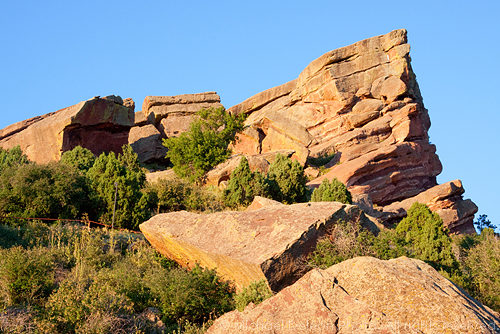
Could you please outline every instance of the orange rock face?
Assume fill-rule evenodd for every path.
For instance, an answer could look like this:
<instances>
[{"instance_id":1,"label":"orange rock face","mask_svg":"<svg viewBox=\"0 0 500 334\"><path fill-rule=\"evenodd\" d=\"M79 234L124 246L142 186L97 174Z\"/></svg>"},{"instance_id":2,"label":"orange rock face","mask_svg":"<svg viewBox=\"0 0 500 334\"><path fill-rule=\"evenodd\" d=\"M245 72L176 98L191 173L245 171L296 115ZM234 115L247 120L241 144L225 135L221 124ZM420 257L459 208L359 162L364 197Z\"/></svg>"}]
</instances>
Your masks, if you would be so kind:
<instances>
[{"instance_id":1,"label":"orange rock face","mask_svg":"<svg viewBox=\"0 0 500 334\"><path fill-rule=\"evenodd\" d=\"M123 145L127 144L129 131L134 123L134 114L132 110L120 104L121 98L117 97L111 98L101 98L97 97L43 116L36 117L10 126L0 131L0 147L8 149L19 145L30 160L40 163L45 163L59 160L62 153L72 149L78 145L87 148L97 155L108 151L120 152Z\"/></svg>"},{"instance_id":2,"label":"orange rock face","mask_svg":"<svg viewBox=\"0 0 500 334\"><path fill-rule=\"evenodd\" d=\"M275 334L294 333L326 334L335 333L464 333L472 334L481 333L497 333L500 323L499 314L482 305L439 274L436 270L422 261L403 257L386 261L368 257L358 257L335 265L325 270L313 269L294 284L256 306L251 303L243 312L233 311L225 314L216 320L206 334L227 333L271 333Z\"/></svg>"},{"instance_id":3,"label":"orange rock face","mask_svg":"<svg viewBox=\"0 0 500 334\"><path fill-rule=\"evenodd\" d=\"M310 63L295 80L260 93L229 109L234 114L244 113L248 115L246 122L247 130L240 135L241 141L234 146L234 153L254 154L289 149L294 151L293 158L308 166L309 157L332 156L332 162L325 167L331 167L327 173L309 183L310 187L316 187L325 179L337 178L345 184L354 196L368 195L373 204L384 206L413 197L437 185L436 178L443 168L436 152L436 147L429 142L428 131L430 124L428 112L424 106L418 85L411 67L406 30L396 30L384 35L370 38L327 53ZM467 215L468 219L452 218L453 214L447 214L448 225L453 231L472 231L472 216ZM450 200L463 201L460 196ZM452 204L447 207L458 209L457 205Z\"/></svg>"},{"instance_id":4,"label":"orange rock face","mask_svg":"<svg viewBox=\"0 0 500 334\"><path fill-rule=\"evenodd\" d=\"M254 281L266 279L273 291L278 291L294 282L310 269L305 263L308 255L314 250L317 240L323 236L340 220L351 222L358 220L364 225L374 231L379 229L355 206L332 202L321 202L286 205L257 198L253 206L253 210L236 212L230 211L207 214L200 214L184 211L159 214L139 226L141 231L154 248L164 255L174 260L184 267L191 268L197 263L204 267L215 268L222 277L232 280L240 290Z\"/></svg>"}]
</instances>

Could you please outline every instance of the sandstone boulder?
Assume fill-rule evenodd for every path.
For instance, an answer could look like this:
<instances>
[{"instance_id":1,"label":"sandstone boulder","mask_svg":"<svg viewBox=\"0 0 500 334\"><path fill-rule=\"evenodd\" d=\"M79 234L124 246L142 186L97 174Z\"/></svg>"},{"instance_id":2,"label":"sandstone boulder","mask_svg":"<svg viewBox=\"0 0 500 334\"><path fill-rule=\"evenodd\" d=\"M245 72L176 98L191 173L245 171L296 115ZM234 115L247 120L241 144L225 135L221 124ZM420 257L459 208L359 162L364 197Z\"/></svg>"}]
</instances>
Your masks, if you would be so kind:
<instances>
[{"instance_id":1,"label":"sandstone boulder","mask_svg":"<svg viewBox=\"0 0 500 334\"><path fill-rule=\"evenodd\" d=\"M416 202L425 204L433 211L437 213L443 220L444 225L448 227L452 233L475 233L473 226L473 218L478 209L476 205L470 200L463 200L462 195L464 191L462 184L460 180L455 180L431 188L413 197L404 200L400 202L395 202L379 209L379 213L374 215L386 221L396 221L406 216L406 211Z\"/></svg>"},{"instance_id":2,"label":"sandstone boulder","mask_svg":"<svg viewBox=\"0 0 500 334\"><path fill-rule=\"evenodd\" d=\"M301 72L297 79L262 92L227 110L236 114L244 113L248 116L245 122L246 130L239 136L240 142L234 145L233 152L250 155L286 149L294 150L294 158L307 166L309 157L316 158L336 152L335 161L328 173L310 182L309 186L316 187L325 179L337 178L347 185L353 196L368 195L373 205L384 206L413 197L437 185L436 177L443 169L436 152L436 147L429 142L428 131L430 124L428 112L424 105L415 75L412 70L406 31L401 29L328 52L312 62ZM450 214L450 224L467 225L463 230L473 230L471 220L462 221ZM469 202L462 210L471 210L472 206ZM449 205L464 206L464 202Z\"/></svg>"},{"instance_id":3,"label":"sandstone boulder","mask_svg":"<svg viewBox=\"0 0 500 334\"><path fill-rule=\"evenodd\" d=\"M358 207L334 202L317 202L288 205L265 205L257 210L237 212L222 212L207 214L200 214L183 211L156 215L138 227L154 248L164 255L185 267L191 268L197 263L204 267L215 268L223 278L233 280L239 290L252 282L266 278L272 291L278 291L293 283L310 269L305 264L307 256L314 250L317 240L326 234L337 221L359 221L373 231L377 231L377 227L367 219Z\"/></svg>"},{"instance_id":4,"label":"sandstone boulder","mask_svg":"<svg viewBox=\"0 0 500 334\"><path fill-rule=\"evenodd\" d=\"M121 98L114 96L103 98L97 97L43 116L38 117L12 125L0 131L0 147L8 149L19 145L30 160L39 163L45 163L59 160L62 153L79 145L90 150L96 155L109 151L120 152L123 145L128 143L129 130L134 124L134 114L132 110L120 104Z\"/></svg>"},{"instance_id":5,"label":"sandstone boulder","mask_svg":"<svg viewBox=\"0 0 500 334\"><path fill-rule=\"evenodd\" d=\"M500 322L500 315L472 298L451 282L443 277L434 269L422 261L403 257L386 261L368 257L358 257L335 265L325 270L313 269L298 281L256 306L250 304L243 312L237 311L229 312L217 319L207 332L211 334L220 333L364 333L498 333Z\"/></svg>"},{"instance_id":6,"label":"sandstone boulder","mask_svg":"<svg viewBox=\"0 0 500 334\"><path fill-rule=\"evenodd\" d=\"M166 169L168 170L163 170L159 171L151 172L146 173L146 179L148 183L153 183L160 182L163 180L172 180L178 178L173 169Z\"/></svg>"},{"instance_id":7,"label":"sandstone boulder","mask_svg":"<svg viewBox=\"0 0 500 334\"><path fill-rule=\"evenodd\" d=\"M215 92L204 92L206 93L188 94L173 96L147 96L144 101L142 110L146 118L152 113L155 125L163 132L164 136L168 137L177 136L189 129L191 122L195 119L195 115L199 110L212 107L217 108L222 107L219 95Z\"/></svg>"},{"instance_id":8,"label":"sandstone boulder","mask_svg":"<svg viewBox=\"0 0 500 334\"><path fill-rule=\"evenodd\" d=\"M162 144L162 136L153 124L148 124L143 126L136 126L131 128L129 135L128 141L131 146L138 156L139 161L144 163L165 162L165 156L168 150Z\"/></svg>"}]
</instances>

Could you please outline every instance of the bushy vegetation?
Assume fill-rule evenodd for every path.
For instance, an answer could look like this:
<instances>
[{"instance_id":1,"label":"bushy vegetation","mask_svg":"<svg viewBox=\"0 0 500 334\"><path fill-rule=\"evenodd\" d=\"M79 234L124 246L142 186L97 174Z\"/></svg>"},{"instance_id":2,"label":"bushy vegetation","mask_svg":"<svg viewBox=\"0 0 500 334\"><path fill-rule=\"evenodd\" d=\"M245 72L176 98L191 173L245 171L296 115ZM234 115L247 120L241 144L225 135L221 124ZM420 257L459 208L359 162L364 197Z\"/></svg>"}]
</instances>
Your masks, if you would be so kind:
<instances>
[{"instance_id":1,"label":"bushy vegetation","mask_svg":"<svg viewBox=\"0 0 500 334\"><path fill-rule=\"evenodd\" d=\"M5 217L45 218L78 219L84 217L108 223L112 221L116 182L117 196L115 226L133 229L137 229L138 225L151 216L153 204L149 194L143 190L146 184L145 173L139 165L137 156L127 144L123 149L123 153L116 155L112 152L108 154L103 153L97 158L88 150L78 146L74 149L63 154L60 162L54 162L47 164L29 163L18 148L0 152L3 163L0 167L0 213ZM16 220L7 220L14 224Z\"/></svg>"},{"instance_id":2,"label":"bushy vegetation","mask_svg":"<svg viewBox=\"0 0 500 334\"><path fill-rule=\"evenodd\" d=\"M248 304L252 303L257 305L273 295L267 284L266 280L261 280L256 282L252 282L250 285L246 287L236 295L234 299L236 308L240 311L243 311Z\"/></svg>"},{"instance_id":3,"label":"bushy vegetation","mask_svg":"<svg viewBox=\"0 0 500 334\"><path fill-rule=\"evenodd\" d=\"M57 224L50 226L35 222L18 228L3 226L3 230L9 230L17 244L0 244L0 332L24 333L30 329L35 332L58 333L108 333L112 332L141 333L156 333L169 332L182 326L194 329L206 321L234 308L234 287L230 283L219 278L214 271L197 267L190 271L181 268L161 256L143 240L142 236L120 232L84 228L74 225Z\"/></svg>"},{"instance_id":4,"label":"bushy vegetation","mask_svg":"<svg viewBox=\"0 0 500 334\"><path fill-rule=\"evenodd\" d=\"M225 207L223 201L221 192L214 188L204 187L194 184L182 179L166 179L151 184L144 190L148 193L152 203L156 204L154 209L156 213L162 213L182 210L200 212L211 212L220 211Z\"/></svg>"},{"instance_id":5,"label":"bushy vegetation","mask_svg":"<svg viewBox=\"0 0 500 334\"><path fill-rule=\"evenodd\" d=\"M334 201L343 203L348 204L352 204L352 197L346 186L335 178L330 181L326 179L321 183L319 187L312 192L311 201L315 202L326 201Z\"/></svg>"},{"instance_id":6,"label":"bushy vegetation","mask_svg":"<svg viewBox=\"0 0 500 334\"><path fill-rule=\"evenodd\" d=\"M484 228L480 235L470 236L457 236L451 237L437 214L433 213L423 204L416 203L407 211L407 217L400 221L395 229L388 229L381 231L376 237L356 222L350 223L339 221L327 237L319 241L314 252L309 256L309 266L325 268L356 256L373 256L382 259L388 259L404 256L416 258L427 262L442 274L467 291L474 297L497 311L500 311L500 261L500 239L491 228Z\"/></svg>"},{"instance_id":7,"label":"bushy vegetation","mask_svg":"<svg viewBox=\"0 0 500 334\"><path fill-rule=\"evenodd\" d=\"M242 130L245 116L242 114L236 116L230 114L223 108L208 108L198 112L198 119L191 123L190 130L181 134L179 137L173 137L164 140L164 144L168 149L167 158L169 158L177 175L194 182L200 182L206 172L218 164L224 161L230 156L231 152L228 147L230 143L234 142L236 133Z\"/></svg>"},{"instance_id":8,"label":"bushy vegetation","mask_svg":"<svg viewBox=\"0 0 500 334\"><path fill-rule=\"evenodd\" d=\"M150 217L151 213L149 209L151 204L147 193L142 191L145 185L146 180L144 172L139 165L136 152L135 154L130 145L123 146L123 153L116 155L112 152L108 154L103 153L96 159L92 167L88 170L87 175L93 189L99 200L99 215L102 221L111 222L113 213L115 192L117 187L117 199L115 219L116 226L132 229L137 229L138 225Z\"/></svg>"},{"instance_id":9,"label":"bushy vegetation","mask_svg":"<svg viewBox=\"0 0 500 334\"><path fill-rule=\"evenodd\" d=\"M307 201L307 188L306 186L307 180L304 174L303 168L298 161L294 161L291 159L280 154L277 154L274 161L270 165L267 177L269 184L272 198L281 202L288 204Z\"/></svg>"},{"instance_id":10,"label":"bushy vegetation","mask_svg":"<svg viewBox=\"0 0 500 334\"><path fill-rule=\"evenodd\" d=\"M91 195L91 190L86 178L73 168L64 164L53 163L45 165L29 164L23 164L6 168L0 176L0 210L4 216L30 217L43 218L47 217L54 218L73 218L78 217L85 212L93 215L95 208L95 202Z\"/></svg>"},{"instance_id":11,"label":"bushy vegetation","mask_svg":"<svg viewBox=\"0 0 500 334\"><path fill-rule=\"evenodd\" d=\"M85 173L94 165L96 158L91 151L80 146L76 146L75 148L69 151L64 152L61 157L61 162L68 165L72 166L81 171Z\"/></svg>"},{"instance_id":12,"label":"bushy vegetation","mask_svg":"<svg viewBox=\"0 0 500 334\"><path fill-rule=\"evenodd\" d=\"M224 196L225 204L230 207L246 206L250 204L255 196L269 196L269 184L263 175L258 172L251 172L248 161L244 156L240 162L239 166L232 172L227 187L224 192Z\"/></svg>"}]
</instances>

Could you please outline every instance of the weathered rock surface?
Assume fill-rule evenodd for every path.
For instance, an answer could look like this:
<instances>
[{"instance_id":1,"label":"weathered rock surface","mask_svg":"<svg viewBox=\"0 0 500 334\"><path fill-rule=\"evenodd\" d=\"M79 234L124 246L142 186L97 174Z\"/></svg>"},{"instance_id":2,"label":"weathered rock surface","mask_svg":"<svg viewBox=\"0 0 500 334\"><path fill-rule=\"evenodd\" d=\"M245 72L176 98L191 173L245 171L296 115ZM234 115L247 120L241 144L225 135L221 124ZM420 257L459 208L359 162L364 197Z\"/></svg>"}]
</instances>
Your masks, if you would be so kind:
<instances>
[{"instance_id":1,"label":"weathered rock surface","mask_svg":"<svg viewBox=\"0 0 500 334\"><path fill-rule=\"evenodd\" d=\"M139 226L141 231L151 244L162 254L174 260L184 267L192 268L198 262L202 267L215 268L223 278L233 280L239 289L253 282L266 278L272 291L278 291L299 279L309 268L305 265L306 257L314 250L317 240L326 234L338 220L353 221L358 220L367 227L376 232L377 227L367 219L358 207L334 202L317 202L288 205L265 205L258 210L237 212L221 212L209 214L198 214L185 211L159 214Z\"/></svg>"},{"instance_id":2,"label":"weathered rock surface","mask_svg":"<svg viewBox=\"0 0 500 334\"><path fill-rule=\"evenodd\" d=\"M142 110L146 118L153 112L155 125L161 130L166 137L177 136L189 129L191 123L194 119L197 112L202 109L212 107L217 108L222 107L219 95L215 92L204 92L206 93L188 94L173 96L147 96L143 103Z\"/></svg>"},{"instance_id":3,"label":"weathered rock surface","mask_svg":"<svg viewBox=\"0 0 500 334\"><path fill-rule=\"evenodd\" d=\"M441 275L434 269L422 261L403 257L386 261L368 257L358 257L335 265L325 270L314 269L296 282L269 299L256 306L250 304L243 312L235 311L226 314L217 319L207 332L211 334L222 333L422 333L498 333L500 324L499 314L482 305Z\"/></svg>"},{"instance_id":4,"label":"weathered rock surface","mask_svg":"<svg viewBox=\"0 0 500 334\"><path fill-rule=\"evenodd\" d=\"M470 200L463 200L462 195L464 191L460 180L455 180L431 188L413 197L404 200L400 202L395 202L380 209L378 214L373 214L386 221L401 219L406 216L406 211L416 202L425 204L433 211L439 214L442 219L444 224L451 230L455 232L468 233L475 233L474 226L467 223L473 219L474 215L478 210L477 206Z\"/></svg>"},{"instance_id":5,"label":"weathered rock surface","mask_svg":"<svg viewBox=\"0 0 500 334\"><path fill-rule=\"evenodd\" d=\"M406 30L396 30L384 35L370 38L345 47L328 52L312 62L302 71L297 79L262 92L228 109L232 114L244 113L248 115L245 131L239 135L240 141L234 145L233 152L251 155L285 149L294 150L293 157L305 165L309 157L319 157L337 153L328 173L310 182L310 187L316 187L325 179L337 178L345 184L354 196L369 195L370 201L379 206L384 206L413 197L437 185L436 178L443 168L436 152L436 147L429 142L428 131L431 123L410 63L410 47L407 43ZM462 230L471 230L473 226L471 216L464 220L458 221L451 219L448 225L453 229L455 225L462 225ZM449 208L456 208L459 204L449 204ZM447 216L462 216L456 212ZM455 197L457 201L462 201L462 197Z\"/></svg>"},{"instance_id":6,"label":"weathered rock surface","mask_svg":"<svg viewBox=\"0 0 500 334\"><path fill-rule=\"evenodd\" d=\"M120 104L121 98L116 96L109 96L105 98L97 97L43 116L33 118L10 126L0 131L0 147L7 149L19 145L30 160L40 163L45 163L59 160L62 153L79 145L88 149L97 155L108 151L120 152L123 145L127 144L129 131L134 123L134 114L132 110Z\"/></svg>"},{"instance_id":7,"label":"weathered rock surface","mask_svg":"<svg viewBox=\"0 0 500 334\"><path fill-rule=\"evenodd\" d=\"M149 124L142 126L136 126L131 128L129 135L128 141L132 148L138 155L139 161L147 163L158 162L164 162L167 149L162 144L162 138L161 133L157 130L155 126L151 124Z\"/></svg>"},{"instance_id":8,"label":"weathered rock surface","mask_svg":"<svg viewBox=\"0 0 500 334\"><path fill-rule=\"evenodd\" d=\"M148 183L152 183L159 182L162 180L172 180L178 178L173 169L166 169L168 170L163 170L159 171L151 172L146 173L146 179Z\"/></svg>"},{"instance_id":9,"label":"weathered rock surface","mask_svg":"<svg viewBox=\"0 0 500 334\"><path fill-rule=\"evenodd\" d=\"M173 96L147 96L143 103L143 110L135 113L135 126L131 131L131 136L129 142L139 156L139 160L144 163L157 163L166 164L165 155L167 151L162 144L162 139L170 137L178 136L189 129L192 122L195 118L197 112L203 108L208 108L212 107L216 108L221 107L220 98L215 92L205 92L207 93L188 94Z\"/></svg>"}]
</instances>

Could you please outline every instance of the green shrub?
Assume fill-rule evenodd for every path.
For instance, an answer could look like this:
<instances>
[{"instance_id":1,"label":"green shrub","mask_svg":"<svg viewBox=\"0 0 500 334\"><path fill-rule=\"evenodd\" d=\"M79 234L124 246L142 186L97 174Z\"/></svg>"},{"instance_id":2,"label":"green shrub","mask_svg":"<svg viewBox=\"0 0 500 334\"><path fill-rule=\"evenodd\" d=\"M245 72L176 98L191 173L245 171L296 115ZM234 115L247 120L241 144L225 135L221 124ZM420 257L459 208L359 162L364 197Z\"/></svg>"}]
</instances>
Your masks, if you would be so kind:
<instances>
[{"instance_id":1,"label":"green shrub","mask_svg":"<svg viewBox=\"0 0 500 334\"><path fill-rule=\"evenodd\" d=\"M307 180L304 174L303 168L299 162L290 160L291 159L280 154L277 154L276 158L270 166L267 176L270 188L270 192L273 198L274 199L287 204L290 204L298 202L305 202L307 199L307 189L306 184Z\"/></svg>"},{"instance_id":2,"label":"green shrub","mask_svg":"<svg viewBox=\"0 0 500 334\"><path fill-rule=\"evenodd\" d=\"M248 161L244 156L238 166L231 174L227 187L224 192L224 200L226 205L230 207L246 206L250 204L255 196L266 196L269 192L268 185L263 176L258 172L251 172Z\"/></svg>"},{"instance_id":3,"label":"green shrub","mask_svg":"<svg viewBox=\"0 0 500 334\"><path fill-rule=\"evenodd\" d=\"M438 270L444 270L450 273L459 266L456 260L452 247L452 241L445 229L441 218L435 213L431 212L426 205L415 202L407 212L407 216L398 223L395 230L398 237L404 240L405 246L409 251L411 257L415 257L428 263Z\"/></svg>"},{"instance_id":4,"label":"green shrub","mask_svg":"<svg viewBox=\"0 0 500 334\"><path fill-rule=\"evenodd\" d=\"M190 271L182 269L175 269L165 272L157 271L147 276L145 280L152 293L157 299L159 308L164 316L164 321L171 324L188 322L200 324L212 317L216 317L235 308L233 299L234 291L234 287L228 282L221 280L216 274L215 270L208 270L197 266Z\"/></svg>"},{"instance_id":5,"label":"green shrub","mask_svg":"<svg viewBox=\"0 0 500 334\"><path fill-rule=\"evenodd\" d=\"M500 237L494 233L494 229L484 228L481 233L478 243L469 250L464 262L465 268L464 272L469 272L472 280L473 291L472 295L485 304L491 307L498 312L500 311Z\"/></svg>"},{"instance_id":6,"label":"green shrub","mask_svg":"<svg viewBox=\"0 0 500 334\"><path fill-rule=\"evenodd\" d=\"M253 282L248 286L234 296L236 308L242 312L249 303L259 304L268 298L272 297L272 293L264 279L259 281Z\"/></svg>"},{"instance_id":7,"label":"green shrub","mask_svg":"<svg viewBox=\"0 0 500 334\"><path fill-rule=\"evenodd\" d=\"M151 202L154 203L156 213L160 213L184 210L200 212L205 211L213 212L222 210L224 206L218 189L211 189L208 187L203 187L199 185L193 184L181 179L175 179L171 180L161 180L148 186L146 191L150 194Z\"/></svg>"},{"instance_id":8,"label":"green shrub","mask_svg":"<svg viewBox=\"0 0 500 334\"><path fill-rule=\"evenodd\" d=\"M146 180L145 175L138 162L137 156L128 144L123 147L123 153L116 156L112 151L108 154L103 153L96 160L94 164L89 170L87 174L93 189L98 197L100 204L99 215L102 220L108 223L112 222L115 193L115 181L118 187L116 207L115 226L132 229L137 229L138 225L149 218L151 215L151 200L146 192L141 191L145 184Z\"/></svg>"},{"instance_id":9,"label":"green shrub","mask_svg":"<svg viewBox=\"0 0 500 334\"><path fill-rule=\"evenodd\" d=\"M372 246L374 241L375 236L358 222L348 222L340 220L336 223L326 237L318 241L315 251L309 257L309 266L325 269L333 265L357 256L373 256Z\"/></svg>"},{"instance_id":10,"label":"green shrub","mask_svg":"<svg viewBox=\"0 0 500 334\"><path fill-rule=\"evenodd\" d=\"M8 168L17 167L24 164L28 164L29 162L28 158L23 153L19 146L17 146L9 150L6 150L0 147L0 174L4 173L4 170Z\"/></svg>"},{"instance_id":11,"label":"green shrub","mask_svg":"<svg viewBox=\"0 0 500 334\"><path fill-rule=\"evenodd\" d=\"M311 201L315 202L326 201L334 201L343 203L348 204L352 204L352 197L346 186L335 178L330 182L329 180L325 179L318 188L315 189L312 194Z\"/></svg>"},{"instance_id":12,"label":"green shrub","mask_svg":"<svg viewBox=\"0 0 500 334\"><path fill-rule=\"evenodd\" d=\"M12 216L50 218L72 218L79 217L86 212L92 215L95 208L94 202L91 196L91 191L86 178L69 165L55 163L45 165L27 164L5 170L0 177L0 211L7 216Z\"/></svg>"},{"instance_id":13,"label":"green shrub","mask_svg":"<svg viewBox=\"0 0 500 334\"><path fill-rule=\"evenodd\" d=\"M211 109L203 109L196 114L200 117L191 124L190 130L182 134L178 137L169 138L164 140L164 144L168 149L167 158L169 158L177 175L190 180L192 182L199 182L206 172L218 164L226 160L230 156L231 152L227 146L235 140L236 133L243 129L244 115L242 114L235 116L230 114L223 108Z\"/></svg>"},{"instance_id":14,"label":"green shrub","mask_svg":"<svg viewBox=\"0 0 500 334\"><path fill-rule=\"evenodd\" d=\"M75 148L69 151L64 152L61 157L61 162L68 165L72 166L81 171L85 173L92 167L96 159L93 153L89 150L80 146L76 146Z\"/></svg>"},{"instance_id":15,"label":"green shrub","mask_svg":"<svg viewBox=\"0 0 500 334\"><path fill-rule=\"evenodd\" d=\"M50 254L43 249L39 248L30 250L26 250L20 247L15 247L8 249L0 249L0 309L3 308L17 305L34 304L38 304L51 293L55 286L55 280L54 273L55 265Z\"/></svg>"}]
</instances>

